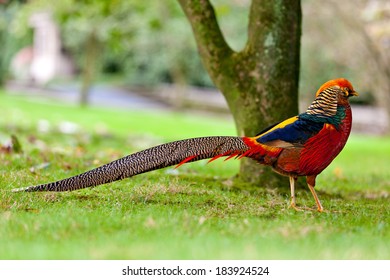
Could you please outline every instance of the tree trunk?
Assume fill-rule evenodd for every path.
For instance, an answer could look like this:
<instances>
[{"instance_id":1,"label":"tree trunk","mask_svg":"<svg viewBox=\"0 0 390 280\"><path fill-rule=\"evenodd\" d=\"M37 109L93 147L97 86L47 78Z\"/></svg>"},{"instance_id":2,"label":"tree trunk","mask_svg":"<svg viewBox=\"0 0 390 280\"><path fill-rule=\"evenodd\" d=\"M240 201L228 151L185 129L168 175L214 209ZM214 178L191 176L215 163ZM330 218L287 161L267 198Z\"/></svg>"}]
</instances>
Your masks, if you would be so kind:
<instances>
[{"instance_id":1,"label":"tree trunk","mask_svg":"<svg viewBox=\"0 0 390 280\"><path fill-rule=\"evenodd\" d=\"M89 103L89 99L90 89L96 74L96 70L98 57L99 53L99 42L94 32L92 32L88 37L86 42L85 49L85 55L84 64L82 68L82 83L80 93L80 106L87 106Z\"/></svg>"},{"instance_id":2,"label":"tree trunk","mask_svg":"<svg viewBox=\"0 0 390 280\"><path fill-rule=\"evenodd\" d=\"M191 24L202 60L215 85L219 88L224 95L235 120L238 135L254 136L266 127L280 121L297 114L298 107L299 53L300 47L301 21L301 8L300 1L271 1L253 0L250 9L248 32L248 40L244 49L239 52L234 52L227 44L220 29L212 6L208 0L178 0ZM242 160L239 175L242 180L265 186L281 184L281 177L272 173L268 167L264 168L249 160Z\"/></svg>"}]
</instances>

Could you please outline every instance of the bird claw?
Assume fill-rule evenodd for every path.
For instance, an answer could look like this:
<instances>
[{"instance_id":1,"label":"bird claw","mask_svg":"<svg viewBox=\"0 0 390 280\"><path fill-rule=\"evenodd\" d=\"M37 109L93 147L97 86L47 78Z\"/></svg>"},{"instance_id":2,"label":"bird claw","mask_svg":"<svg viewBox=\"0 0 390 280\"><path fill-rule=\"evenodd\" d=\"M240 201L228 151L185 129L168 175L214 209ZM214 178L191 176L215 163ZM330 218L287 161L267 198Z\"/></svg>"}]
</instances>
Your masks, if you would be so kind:
<instances>
[{"instance_id":1,"label":"bird claw","mask_svg":"<svg viewBox=\"0 0 390 280\"><path fill-rule=\"evenodd\" d=\"M303 207L299 207L295 205L297 204L291 203L289 207L290 208L292 208L297 211L317 211L321 213L323 212L327 212L322 208L317 208Z\"/></svg>"},{"instance_id":2,"label":"bird claw","mask_svg":"<svg viewBox=\"0 0 390 280\"><path fill-rule=\"evenodd\" d=\"M295 203L291 203L289 206L289 208L292 208L297 211L303 211L303 209L302 209L297 206L296 205Z\"/></svg>"}]
</instances>

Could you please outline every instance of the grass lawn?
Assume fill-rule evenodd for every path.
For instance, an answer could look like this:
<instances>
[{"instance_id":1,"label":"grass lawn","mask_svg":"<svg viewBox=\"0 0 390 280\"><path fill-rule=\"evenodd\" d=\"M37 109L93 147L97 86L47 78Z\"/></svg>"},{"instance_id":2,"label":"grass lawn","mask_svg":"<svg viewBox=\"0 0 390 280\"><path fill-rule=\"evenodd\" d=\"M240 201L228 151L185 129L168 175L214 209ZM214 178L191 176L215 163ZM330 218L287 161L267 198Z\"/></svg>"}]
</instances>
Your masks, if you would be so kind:
<instances>
[{"instance_id":1,"label":"grass lawn","mask_svg":"<svg viewBox=\"0 0 390 280\"><path fill-rule=\"evenodd\" d=\"M11 189L55 180L74 175L133 152L164 142L197 136L218 135L235 135L232 120L179 113L123 111L93 108L87 109L6 95L0 91L0 143L4 145L0 157L0 259L390 259L390 139L352 135L343 152L317 179L318 194L328 213L298 212L288 208L289 200L288 178L285 185L269 189L237 186L231 179L238 169L238 161L224 162L220 160L207 165L203 161L185 165L178 169L168 168L95 188L63 193L11 193ZM23 146L23 154L7 153L4 148L11 134L15 134ZM297 190L297 202L301 205L314 206L313 198L307 188L302 187Z\"/></svg>"}]
</instances>

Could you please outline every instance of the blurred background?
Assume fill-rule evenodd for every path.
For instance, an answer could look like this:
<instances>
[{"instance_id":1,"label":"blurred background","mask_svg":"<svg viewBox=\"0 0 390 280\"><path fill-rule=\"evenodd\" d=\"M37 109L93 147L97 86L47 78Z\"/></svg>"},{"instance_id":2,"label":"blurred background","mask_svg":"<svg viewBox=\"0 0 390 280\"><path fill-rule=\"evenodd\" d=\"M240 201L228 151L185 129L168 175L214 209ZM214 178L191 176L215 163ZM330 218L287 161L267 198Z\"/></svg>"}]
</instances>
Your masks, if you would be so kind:
<instances>
[{"instance_id":1,"label":"blurred background","mask_svg":"<svg viewBox=\"0 0 390 280\"><path fill-rule=\"evenodd\" d=\"M144 109L164 108L170 110L196 110L228 114L226 103L212 83L200 60L190 25L176 0L123 1L117 0L109 1L99 0L91 1L63 0L54 2L50 0L0 0L0 83L7 93L14 92L88 106L92 105ZM312 101L316 89L324 82L335 77L345 77L351 80L361 97L354 99L354 131L371 134L389 134L390 104L390 2L385 0L373 0L319 1L302 0L303 19L302 24L300 89L300 112ZM231 47L238 51L245 46L250 0L212 0L222 29Z\"/></svg>"}]
</instances>

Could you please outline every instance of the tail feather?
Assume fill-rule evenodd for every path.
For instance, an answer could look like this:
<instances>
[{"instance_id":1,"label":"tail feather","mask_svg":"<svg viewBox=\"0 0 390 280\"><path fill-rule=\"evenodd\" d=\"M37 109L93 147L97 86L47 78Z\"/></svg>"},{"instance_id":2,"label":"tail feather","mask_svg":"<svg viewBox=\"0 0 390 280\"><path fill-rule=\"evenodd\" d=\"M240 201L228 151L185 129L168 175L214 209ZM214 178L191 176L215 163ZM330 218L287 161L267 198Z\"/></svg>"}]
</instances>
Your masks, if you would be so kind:
<instances>
[{"instance_id":1,"label":"tail feather","mask_svg":"<svg viewBox=\"0 0 390 280\"><path fill-rule=\"evenodd\" d=\"M167 143L132 154L81 174L68 178L54 182L20 189L16 189L13 191L24 191L28 192L41 191L54 191L58 192L65 191L71 191L84 188L96 186L130 177L150 171L174 165L179 165L204 159L209 159L213 160L223 156L233 157L247 154L252 148L246 144L245 138L225 136L216 136L212 137L206 137L194 138Z\"/></svg>"}]
</instances>

